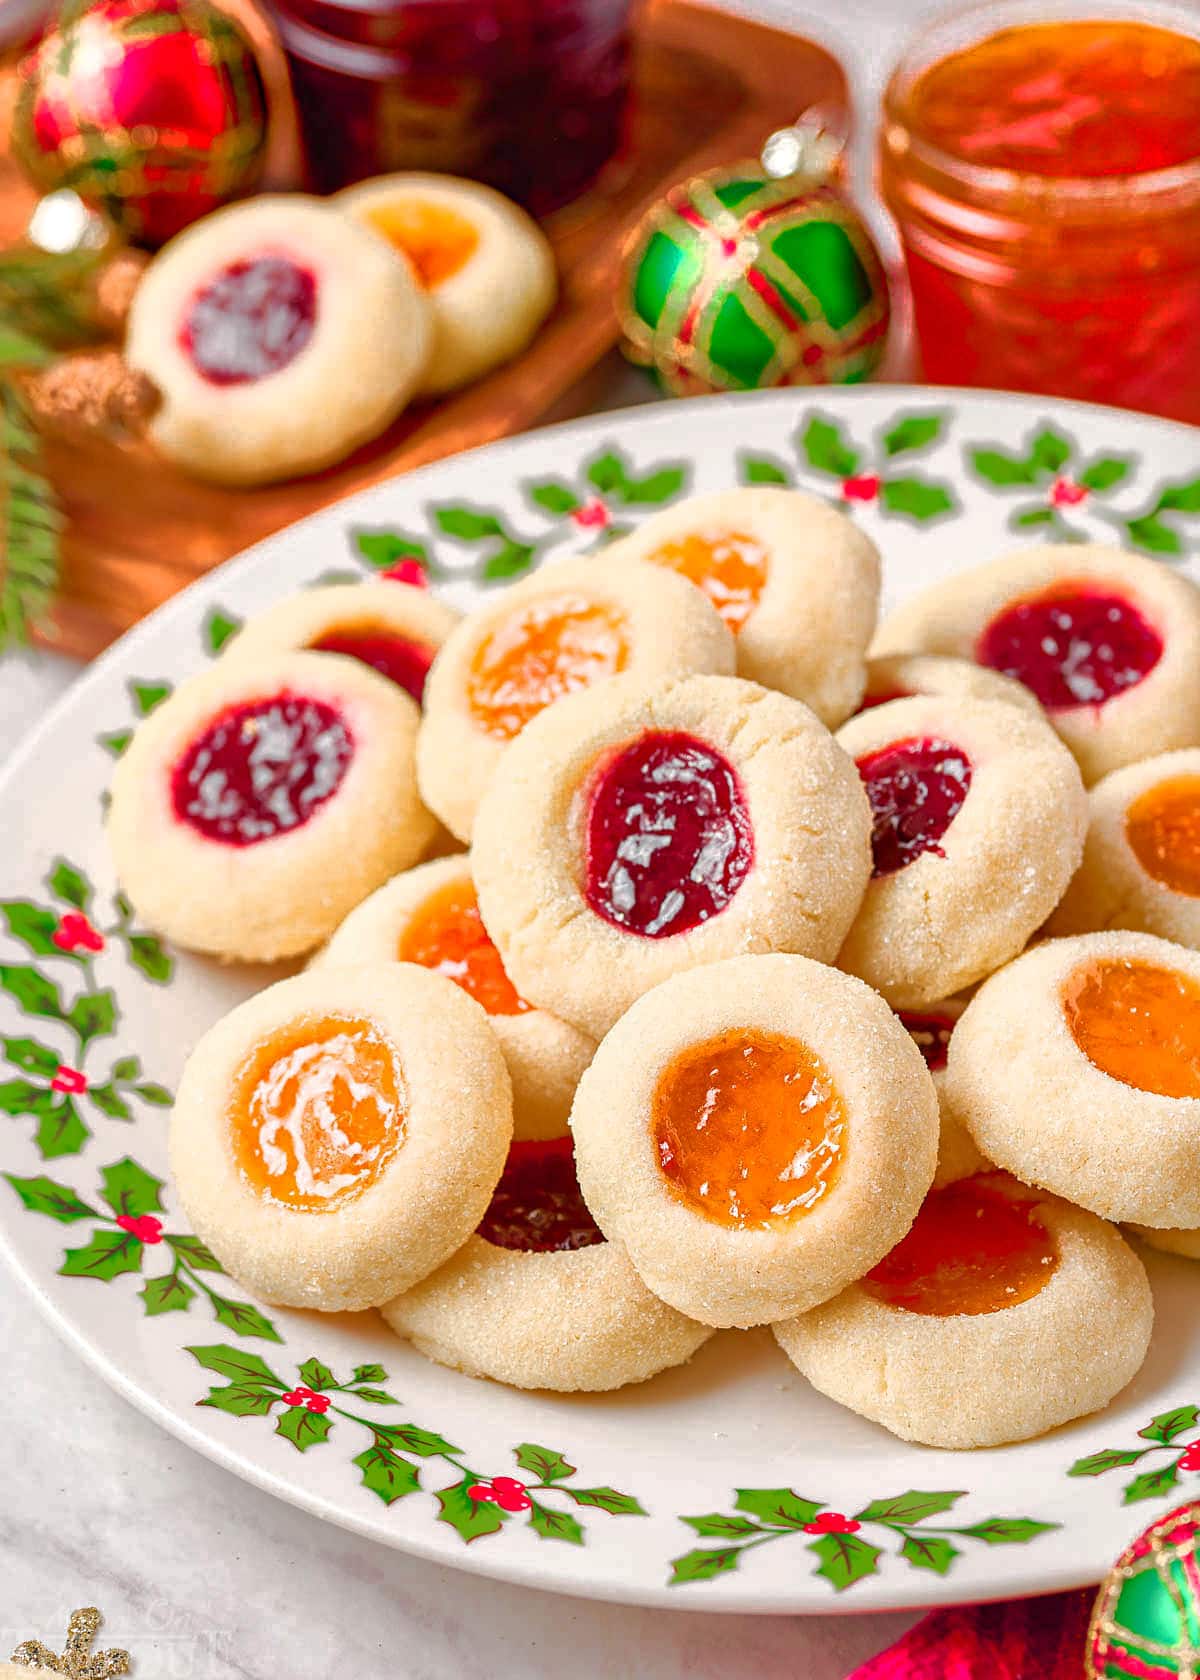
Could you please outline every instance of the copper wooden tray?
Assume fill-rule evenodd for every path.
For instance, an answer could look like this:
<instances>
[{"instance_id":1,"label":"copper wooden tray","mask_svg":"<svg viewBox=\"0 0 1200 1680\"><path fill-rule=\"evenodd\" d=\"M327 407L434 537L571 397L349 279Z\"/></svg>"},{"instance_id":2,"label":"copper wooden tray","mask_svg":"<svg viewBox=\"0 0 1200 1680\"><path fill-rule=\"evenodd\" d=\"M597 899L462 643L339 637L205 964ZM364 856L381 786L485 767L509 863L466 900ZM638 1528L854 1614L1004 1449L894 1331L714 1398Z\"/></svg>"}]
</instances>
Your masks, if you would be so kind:
<instances>
[{"instance_id":1,"label":"copper wooden tray","mask_svg":"<svg viewBox=\"0 0 1200 1680\"><path fill-rule=\"evenodd\" d=\"M628 155L595 190L547 224L561 268L562 296L557 311L522 358L457 396L407 412L384 436L328 473L254 490L225 490L187 478L147 446L119 449L96 442L50 441L47 462L68 514L62 594L55 618L53 645L84 658L92 656L174 592L238 551L330 502L420 464L523 430L556 409L618 338L613 302L625 237L645 208L667 187L692 173L757 154L768 132L791 122L811 103L839 109L846 101L845 75L830 54L809 40L678 0L650 0L639 21L635 62L636 99ZM9 163L0 159L0 232L14 236L32 199Z\"/></svg>"}]
</instances>

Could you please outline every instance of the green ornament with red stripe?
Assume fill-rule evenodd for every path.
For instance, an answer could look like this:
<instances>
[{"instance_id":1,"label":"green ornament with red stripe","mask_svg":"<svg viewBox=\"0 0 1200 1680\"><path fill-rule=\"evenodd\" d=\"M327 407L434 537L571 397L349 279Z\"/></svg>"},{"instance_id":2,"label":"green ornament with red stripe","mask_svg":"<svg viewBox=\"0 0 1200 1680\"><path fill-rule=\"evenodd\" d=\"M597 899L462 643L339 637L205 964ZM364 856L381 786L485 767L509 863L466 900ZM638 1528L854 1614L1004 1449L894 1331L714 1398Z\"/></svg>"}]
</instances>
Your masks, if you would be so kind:
<instances>
[{"instance_id":1,"label":"green ornament with red stripe","mask_svg":"<svg viewBox=\"0 0 1200 1680\"><path fill-rule=\"evenodd\" d=\"M1099 1591L1089 1630L1085 1663L1087 1680L1196 1680L1200 1673L1200 1502L1191 1502L1158 1519L1126 1549Z\"/></svg>"},{"instance_id":2,"label":"green ornament with red stripe","mask_svg":"<svg viewBox=\"0 0 1200 1680\"><path fill-rule=\"evenodd\" d=\"M629 357L652 370L665 390L677 395L856 382L869 378L883 358L891 315L887 279L877 251L861 217L835 187L810 175L778 178L757 164L702 176L673 191L649 212L631 242L619 308Z\"/></svg>"}]
</instances>

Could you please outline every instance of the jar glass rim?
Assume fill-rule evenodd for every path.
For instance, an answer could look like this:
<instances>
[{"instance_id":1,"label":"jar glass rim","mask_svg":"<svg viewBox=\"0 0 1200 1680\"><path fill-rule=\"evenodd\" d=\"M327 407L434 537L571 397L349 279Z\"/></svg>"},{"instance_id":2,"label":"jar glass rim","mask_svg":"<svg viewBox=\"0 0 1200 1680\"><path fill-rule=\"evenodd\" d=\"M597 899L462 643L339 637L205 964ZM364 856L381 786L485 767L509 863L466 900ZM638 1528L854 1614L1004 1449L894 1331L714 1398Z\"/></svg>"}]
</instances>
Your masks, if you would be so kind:
<instances>
[{"instance_id":1,"label":"jar glass rim","mask_svg":"<svg viewBox=\"0 0 1200 1680\"><path fill-rule=\"evenodd\" d=\"M905 149L934 172L959 184L965 193L986 199L1051 198L1060 206L1067 200L1082 209L1100 209L1119 205L1129 209L1131 196L1140 204L1200 192L1200 144L1193 159L1166 168L1100 177L1046 175L992 165L977 165L913 131L906 120L907 99L919 75L930 65L1001 30L1027 24L1114 21L1157 26L1200 41L1200 7L1191 0L1141 0L1134 12L1126 0L982 0L934 15L910 39L887 82L883 97L882 147L894 150L889 131L902 129Z\"/></svg>"}]
</instances>

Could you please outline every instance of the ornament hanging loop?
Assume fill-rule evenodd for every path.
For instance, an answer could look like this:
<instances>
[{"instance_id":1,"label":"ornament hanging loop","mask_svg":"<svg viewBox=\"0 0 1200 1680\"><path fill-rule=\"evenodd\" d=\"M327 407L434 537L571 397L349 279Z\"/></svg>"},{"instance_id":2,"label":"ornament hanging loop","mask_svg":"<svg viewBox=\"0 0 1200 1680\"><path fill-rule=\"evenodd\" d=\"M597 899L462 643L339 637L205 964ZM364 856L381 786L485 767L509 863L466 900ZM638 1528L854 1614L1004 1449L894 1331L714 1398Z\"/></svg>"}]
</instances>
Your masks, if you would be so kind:
<instances>
[{"instance_id":1,"label":"ornament hanging loop","mask_svg":"<svg viewBox=\"0 0 1200 1680\"><path fill-rule=\"evenodd\" d=\"M774 131L765 141L760 156L760 162L765 174L774 179L799 179L812 186L835 179L841 173L849 139L844 114L819 105L808 108L791 126Z\"/></svg>"}]
</instances>

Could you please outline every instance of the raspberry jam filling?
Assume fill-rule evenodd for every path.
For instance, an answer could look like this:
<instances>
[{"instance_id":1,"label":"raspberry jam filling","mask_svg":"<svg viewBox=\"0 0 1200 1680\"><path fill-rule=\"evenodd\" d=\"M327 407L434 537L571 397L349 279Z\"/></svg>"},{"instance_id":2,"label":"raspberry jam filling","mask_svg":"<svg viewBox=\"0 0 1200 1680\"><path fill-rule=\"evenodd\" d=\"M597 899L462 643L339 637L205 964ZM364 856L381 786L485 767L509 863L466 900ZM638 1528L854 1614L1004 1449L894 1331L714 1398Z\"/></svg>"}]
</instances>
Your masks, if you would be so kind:
<instances>
[{"instance_id":1,"label":"raspberry jam filling","mask_svg":"<svg viewBox=\"0 0 1200 1680\"><path fill-rule=\"evenodd\" d=\"M685 932L727 908L748 874L754 858L753 837L748 809L736 770L724 757L699 739L681 732L648 732L601 764L588 793L584 895L590 907L605 920L641 937L661 937Z\"/></svg>"},{"instance_id":2,"label":"raspberry jam filling","mask_svg":"<svg viewBox=\"0 0 1200 1680\"><path fill-rule=\"evenodd\" d=\"M1061 585L1004 609L984 630L975 654L978 662L1024 683L1049 711L1086 706L1098 706L1141 682L1159 662L1164 646L1161 636L1129 599L1110 591L1079 583Z\"/></svg>"},{"instance_id":3,"label":"raspberry jam filling","mask_svg":"<svg viewBox=\"0 0 1200 1680\"><path fill-rule=\"evenodd\" d=\"M1056 1241L1037 1216L1036 1202L1004 1194L999 1175L987 1173L931 1190L906 1237L861 1281L864 1292L889 1306L929 1316L980 1315L1003 1310L1035 1297L1054 1274L1059 1258Z\"/></svg>"},{"instance_id":4,"label":"raspberry jam filling","mask_svg":"<svg viewBox=\"0 0 1200 1680\"><path fill-rule=\"evenodd\" d=\"M538 598L502 620L482 642L472 661L467 680L468 703L475 720L486 733L500 740L510 740L535 716L554 701L624 669L628 655L627 624L618 610L577 593Z\"/></svg>"},{"instance_id":5,"label":"raspberry jam filling","mask_svg":"<svg viewBox=\"0 0 1200 1680\"><path fill-rule=\"evenodd\" d=\"M346 721L334 707L322 701L285 694L232 707L213 721L193 740L171 774L173 813L206 838L239 847L270 839L303 825L338 789L353 759L354 741Z\"/></svg>"},{"instance_id":6,"label":"raspberry jam filling","mask_svg":"<svg viewBox=\"0 0 1200 1680\"><path fill-rule=\"evenodd\" d=\"M1181 775L1151 786L1130 803L1125 816L1125 838L1146 874L1169 890L1190 897L1200 897L1200 775Z\"/></svg>"},{"instance_id":7,"label":"raspberry jam filling","mask_svg":"<svg viewBox=\"0 0 1200 1680\"><path fill-rule=\"evenodd\" d=\"M238 1073L226 1112L236 1166L247 1184L262 1198L294 1211L326 1212L357 1196L374 1183L405 1140L406 1118L402 1076L394 1047L367 1019L332 1017L300 1019L275 1033L249 1055Z\"/></svg>"},{"instance_id":8,"label":"raspberry jam filling","mask_svg":"<svg viewBox=\"0 0 1200 1680\"><path fill-rule=\"evenodd\" d=\"M738 633L757 606L767 579L767 551L755 537L735 532L691 533L664 544L648 557L652 562L676 571L702 590L734 634Z\"/></svg>"},{"instance_id":9,"label":"raspberry jam filling","mask_svg":"<svg viewBox=\"0 0 1200 1680\"><path fill-rule=\"evenodd\" d=\"M947 1064L949 1043L956 1021L954 1017L936 1014L899 1011L899 1019L920 1050L930 1072L941 1071Z\"/></svg>"},{"instance_id":10,"label":"raspberry jam filling","mask_svg":"<svg viewBox=\"0 0 1200 1680\"><path fill-rule=\"evenodd\" d=\"M928 852L945 857L940 842L966 798L973 777L970 761L960 748L945 740L926 738L893 743L856 761L873 814L872 846L875 878L895 873Z\"/></svg>"},{"instance_id":11,"label":"raspberry jam filling","mask_svg":"<svg viewBox=\"0 0 1200 1680\"><path fill-rule=\"evenodd\" d=\"M462 269L479 246L479 230L465 217L443 205L410 198L399 198L393 201L372 206L366 217L382 236L407 256L424 288L432 291Z\"/></svg>"},{"instance_id":12,"label":"raspberry jam filling","mask_svg":"<svg viewBox=\"0 0 1200 1680\"><path fill-rule=\"evenodd\" d=\"M1068 977L1061 992L1065 1020L1077 1046L1096 1068L1130 1087L1153 1094L1179 1098L1200 1097L1200 985L1182 973L1140 962L1107 959L1085 964Z\"/></svg>"},{"instance_id":13,"label":"raspberry jam filling","mask_svg":"<svg viewBox=\"0 0 1200 1680\"><path fill-rule=\"evenodd\" d=\"M314 273L282 256L267 256L231 264L194 296L179 336L179 344L204 379L216 386L230 386L258 380L283 370L304 350L312 336L317 319L317 285Z\"/></svg>"},{"instance_id":14,"label":"raspberry jam filling","mask_svg":"<svg viewBox=\"0 0 1200 1680\"><path fill-rule=\"evenodd\" d=\"M858 709L859 714L898 699L910 697L906 692L898 689L883 691L874 694L868 693L863 696Z\"/></svg>"},{"instance_id":15,"label":"raspberry jam filling","mask_svg":"<svg viewBox=\"0 0 1200 1680\"><path fill-rule=\"evenodd\" d=\"M484 928L478 909L475 890L469 879L452 880L430 895L413 914L400 937L397 953L399 961L415 963L446 975L477 1000L490 1015L513 1015L529 1011L531 1006L521 999L504 969L500 954Z\"/></svg>"},{"instance_id":16,"label":"raspberry jam filling","mask_svg":"<svg viewBox=\"0 0 1200 1680\"><path fill-rule=\"evenodd\" d=\"M572 1139L568 1136L545 1141L516 1141L511 1145L505 1169L478 1230L480 1236L497 1247L531 1252L564 1252L583 1248L605 1241L584 1202L577 1180Z\"/></svg>"},{"instance_id":17,"label":"raspberry jam filling","mask_svg":"<svg viewBox=\"0 0 1200 1680\"><path fill-rule=\"evenodd\" d=\"M765 1227L806 1214L835 1185L845 1152L847 1123L843 1101L822 1061L803 1043L781 1035L746 1029L727 1032L682 1050L660 1075L652 1100L651 1129L660 1170L678 1200L717 1224L738 1228Z\"/></svg>"},{"instance_id":18,"label":"raspberry jam filling","mask_svg":"<svg viewBox=\"0 0 1200 1680\"><path fill-rule=\"evenodd\" d=\"M372 668L409 693L420 704L422 700L426 681L435 652L433 648L385 631L362 627L330 631L312 644L311 649L350 657Z\"/></svg>"}]
</instances>

